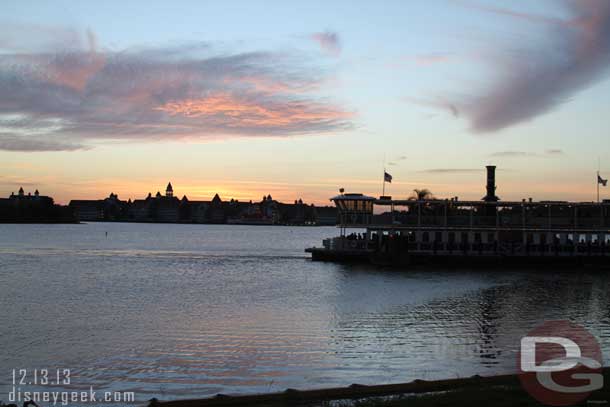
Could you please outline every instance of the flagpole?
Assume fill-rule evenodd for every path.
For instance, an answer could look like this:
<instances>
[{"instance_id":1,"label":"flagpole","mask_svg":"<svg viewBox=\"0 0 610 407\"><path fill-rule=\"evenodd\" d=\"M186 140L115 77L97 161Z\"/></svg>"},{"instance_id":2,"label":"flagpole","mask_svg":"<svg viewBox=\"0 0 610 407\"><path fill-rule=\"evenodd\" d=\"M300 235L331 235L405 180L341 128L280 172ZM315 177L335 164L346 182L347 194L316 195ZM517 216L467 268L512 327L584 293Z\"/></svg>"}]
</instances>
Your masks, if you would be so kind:
<instances>
[{"instance_id":1,"label":"flagpole","mask_svg":"<svg viewBox=\"0 0 610 407\"><path fill-rule=\"evenodd\" d=\"M596 181L597 189L597 203L600 203L600 181L599 183L600 177L600 159L598 156L598 168Z\"/></svg>"},{"instance_id":2,"label":"flagpole","mask_svg":"<svg viewBox=\"0 0 610 407\"><path fill-rule=\"evenodd\" d=\"M383 169L383 177L382 196L385 196L385 175L386 171L385 166L386 157L386 153L384 152L382 167Z\"/></svg>"},{"instance_id":3,"label":"flagpole","mask_svg":"<svg viewBox=\"0 0 610 407\"><path fill-rule=\"evenodd\" d=\"M600 183L599 181L600 177L600 173L598 169L597 173L597 177L596 181L597 185L597 203L600 203Z\"/></svg>"}]
</instances>

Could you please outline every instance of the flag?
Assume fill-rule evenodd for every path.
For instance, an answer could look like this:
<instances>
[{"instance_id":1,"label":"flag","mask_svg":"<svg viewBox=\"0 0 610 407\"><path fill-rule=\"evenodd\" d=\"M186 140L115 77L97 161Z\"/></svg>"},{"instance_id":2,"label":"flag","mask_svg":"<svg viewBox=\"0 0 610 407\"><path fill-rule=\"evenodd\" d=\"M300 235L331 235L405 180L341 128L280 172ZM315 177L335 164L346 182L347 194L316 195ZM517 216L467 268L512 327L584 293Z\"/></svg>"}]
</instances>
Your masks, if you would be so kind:
<instances>
[{"instance_id":1,"label":"flag","mask_svg":"<svg viewBox=\"0 0 610 407\"><path fill-rule=\"evenodd\" d=\"M600 184L604 186L605 188L607 185L608 180L607 179L603 179L598 173L598 184Z\"/></svg>"},{"instance_id":2,"label":"flag","mask_svg":"<svg viewBox=\"0 0 610 407\"><path fill-rule=\"evenodd\" d=\"M384 171L384 182L386 182L391 183L392 181L392 175L391 175L388 173Z\"/></svg>"}]
</instances>

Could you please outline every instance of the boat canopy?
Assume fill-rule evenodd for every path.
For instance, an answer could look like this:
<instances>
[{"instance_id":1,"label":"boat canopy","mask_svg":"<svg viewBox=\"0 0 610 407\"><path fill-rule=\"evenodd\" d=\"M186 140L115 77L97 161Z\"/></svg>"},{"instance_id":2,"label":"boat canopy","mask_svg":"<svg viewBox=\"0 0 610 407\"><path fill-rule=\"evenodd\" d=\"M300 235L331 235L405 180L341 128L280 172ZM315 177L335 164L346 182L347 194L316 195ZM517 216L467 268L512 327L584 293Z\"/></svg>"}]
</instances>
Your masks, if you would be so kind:
<instances>
[{"instance_id":1,"label":"boat canopy","mask_svg":"<svg viewBox=\"0 0 610 407\"><path fill-rule=\"evenodd\" d=\"M339 223L342 225L351 224L349 225L359 224L366 225L371 223L373 213L373 209L376 198L357 193L349 193L345 194L339 195L331 199L335 204L339 212Z\"/></svg>"},{"instance_id":2,"label":"boat canopy","mask_svg":"<svg viewBox=\"0 0 610 407\"><path fill-rule=\"evenodd\" d=\"M331 201L335 201L339 200L344 201L352 200L369 201L374 201L377 199L376 198L364 195L360 193L348 193L344 194L338 195L330 199Z\"/></svg>"}]
</instances>

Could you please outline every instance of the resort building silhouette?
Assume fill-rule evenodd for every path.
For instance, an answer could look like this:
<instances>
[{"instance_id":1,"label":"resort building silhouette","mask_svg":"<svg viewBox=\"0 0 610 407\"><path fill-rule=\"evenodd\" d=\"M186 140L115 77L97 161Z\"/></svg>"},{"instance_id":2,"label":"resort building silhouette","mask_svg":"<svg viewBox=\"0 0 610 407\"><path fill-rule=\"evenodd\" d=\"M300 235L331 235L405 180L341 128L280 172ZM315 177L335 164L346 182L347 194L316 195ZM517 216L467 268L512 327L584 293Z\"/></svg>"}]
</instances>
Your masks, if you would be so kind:
<instances>
[{"instance_id":1,"label":"resort building silhouette","mask_svg":"<svg viewBox=\"0 0 610 407\"><path fill-rule=\"evenodd\" d=\"M335 225L337 220L337 209L332 206L326 206L318 207L304 203L301 198L291 203L283 203L273 199L271 195L263 196L260 202L232 200L223 201L217 193L210 201L189 200L185 194L180 199L174 195L174 189L170 181L165 190L165 195L158 191L154 196L150 193L143 199L139 199L123 201L116 194L112 193L105 199L97 200L71 200L69 206L75 213L78 219L82 221L120 221L143 222L182 223L240 224L273 225L281 224L288 225Z\"/></svg>"},{"instance_id":2,"label":"resort building silhouette","mask_svg":"<svg viewBox=\"0 0 610 407\"><path fill-rule=\"evenodd\" d=\"M13 193L7 198L0 198L0 222L23 223L72 223L77 221L71 208L55 204L52 197L40 195L39 191L35 190L34 194L25 192L21 186L17 194Z\"/></svg>"}]
</instances>

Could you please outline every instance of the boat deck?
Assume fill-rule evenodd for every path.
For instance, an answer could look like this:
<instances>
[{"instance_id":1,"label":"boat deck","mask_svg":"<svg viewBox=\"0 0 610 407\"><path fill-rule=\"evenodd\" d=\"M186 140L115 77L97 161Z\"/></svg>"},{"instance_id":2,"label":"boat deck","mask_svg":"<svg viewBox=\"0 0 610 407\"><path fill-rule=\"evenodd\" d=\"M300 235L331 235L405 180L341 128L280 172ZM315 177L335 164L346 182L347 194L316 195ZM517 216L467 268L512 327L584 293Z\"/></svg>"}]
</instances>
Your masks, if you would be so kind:
<instances>
[{"instance_id":1,"label":"boat deck","mask_svg":"<svg viewBox=\"0 0 610 407\"><path fill-rule=\"evenodd\" d=\"M430 264L475 266L480 265L484 266L492 265L531 266L562 266L571 267L588 265L597 267L610 268L610 250L603 252L553 251L524 253L524 251L509 251L471 250L467 251L453 250L392 250L383 252L370 249L342 249L314 248L304 250L312 255L312 261L348 262L368 263L382 265L407 265Z\"/></svg>"}]
</instances>

